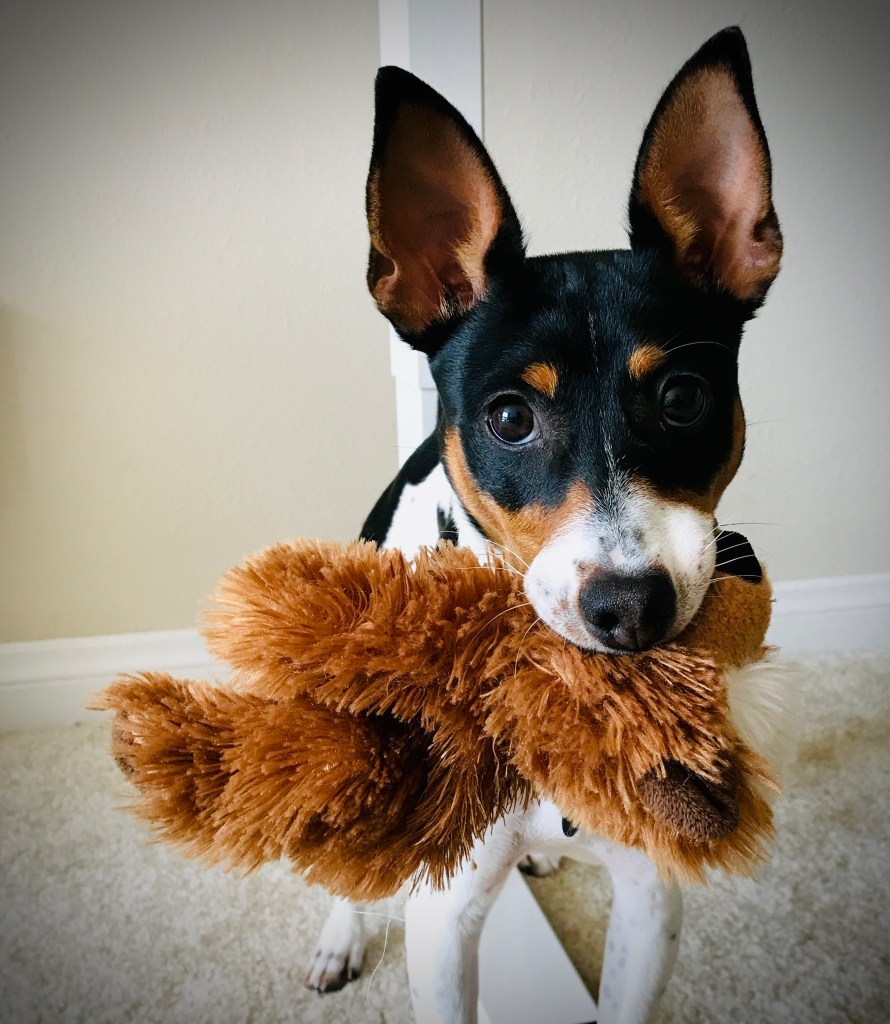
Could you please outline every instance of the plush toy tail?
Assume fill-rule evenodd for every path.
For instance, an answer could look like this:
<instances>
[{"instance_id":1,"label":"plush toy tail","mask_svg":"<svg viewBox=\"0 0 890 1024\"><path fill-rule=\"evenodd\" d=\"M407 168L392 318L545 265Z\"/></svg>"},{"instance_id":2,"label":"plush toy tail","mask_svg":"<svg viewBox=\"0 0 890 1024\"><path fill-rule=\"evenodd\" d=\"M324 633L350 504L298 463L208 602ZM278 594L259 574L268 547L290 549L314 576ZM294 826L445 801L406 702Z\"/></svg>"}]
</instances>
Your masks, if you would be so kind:
<instances>
[{"instance_id":1,"label":"plush toy tail","mask_svg":"<svg viewBox=\"0 0 890 1024\"><path fill-rule=\"evenodd\" d=\"M299 700L278 703L200 682L177 680L167 675L148 673L116 682L105 691L97 707L116 711L112 743L112 754L141 794L136 811L155 825L165 838L184 844L193 853L212 861L227 860L250 870L283 855L294 842L321 823L334 827L348 826L364 808L393 788L401 767L391 749L382 746L380 733L370 723L307 706Z\"/></svg>"},{"instance_id":2,"label":"plush toy tail","mask_svg":"<svg viewBox=\"0 0 890 1024\"><path fill-rule=\"evenodd\" d=\"M160 838L177 843L185 854L249 871L282 856L332 892L354 898L375 899L390 895L415 874L441 885L463 859L491 814L491 791L481 791L491 783L497 802L498 780L449 770L434 740L414 724L410 729L390 716L360 716L325 708L299 697L279 702L201 682L177 680L165 674L148 673L118 680L103 692L93 709L115 711L111 753L140 794L132 810L151 824ZM512 793L500 780L501 801Z\"/></svg>"}]
</instances>

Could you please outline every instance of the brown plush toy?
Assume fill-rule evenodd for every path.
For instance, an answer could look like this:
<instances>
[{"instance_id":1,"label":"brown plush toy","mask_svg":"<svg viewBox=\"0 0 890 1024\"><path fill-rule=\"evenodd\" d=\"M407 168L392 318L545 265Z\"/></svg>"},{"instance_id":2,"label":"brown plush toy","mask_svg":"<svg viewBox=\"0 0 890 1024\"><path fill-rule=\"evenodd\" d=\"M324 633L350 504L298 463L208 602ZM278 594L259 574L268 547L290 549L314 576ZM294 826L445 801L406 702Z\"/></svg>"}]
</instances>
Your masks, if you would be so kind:
<instances>
[{"instance_id":1,"label":"brown plush toy","mask_svg":"<svg viewBox=\"0 0 890 1024\"><path fill-rule=\"evenodd\" d=\"M645 653L625 655L582 652L537 621L522 593L520 575L496 560L482 567L471 552L448 545L420 552L414 560L362 541L346 546L298 541L266 549L223 577L203 629L211 651L234 667L231 685L219 686L150 673L120 679L106 690L95 707L116 711L112 752L139 792L134 811L192 855L249 869L282 856L335 894L365 899L389 896L412 876L443 885L480 836L508 809L531 798L550 798L573 824L646 851L666 874L699 881L710 866L744 873L763 856L773 828L767 789L775 786L769 767L736 733L729 720L726 675L765 656L764 639L770 615L770 590L751 551L746 577L719 572L692 624L673 642Z\"/></svg>"}]
</instances>

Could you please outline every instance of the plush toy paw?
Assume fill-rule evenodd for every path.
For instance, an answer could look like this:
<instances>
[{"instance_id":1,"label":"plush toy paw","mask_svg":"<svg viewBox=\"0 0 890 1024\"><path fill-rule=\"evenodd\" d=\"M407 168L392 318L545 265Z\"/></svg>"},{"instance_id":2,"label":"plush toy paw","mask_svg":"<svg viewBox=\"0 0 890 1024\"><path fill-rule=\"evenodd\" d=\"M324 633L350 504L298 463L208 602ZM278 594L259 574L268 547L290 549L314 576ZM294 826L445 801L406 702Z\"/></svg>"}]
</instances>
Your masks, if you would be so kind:
<instances>
[{"instance_id":1,"label":"plush toy paw","mask_svg":"<svg viewBox=\"0 0 890 1024\"><path fill-rule=\"evenodd\" d=\"M664 775L657 769L650 770L638 783L638 791L642 802L658 820L684 837L698 843L707 843L728 836L737 828L739 820L738 788L739 777L737 768L728 761L721 771L719 781L710 781L695 773L677 761L669 760L663 764Z\"/></svg>"}]
</instances>

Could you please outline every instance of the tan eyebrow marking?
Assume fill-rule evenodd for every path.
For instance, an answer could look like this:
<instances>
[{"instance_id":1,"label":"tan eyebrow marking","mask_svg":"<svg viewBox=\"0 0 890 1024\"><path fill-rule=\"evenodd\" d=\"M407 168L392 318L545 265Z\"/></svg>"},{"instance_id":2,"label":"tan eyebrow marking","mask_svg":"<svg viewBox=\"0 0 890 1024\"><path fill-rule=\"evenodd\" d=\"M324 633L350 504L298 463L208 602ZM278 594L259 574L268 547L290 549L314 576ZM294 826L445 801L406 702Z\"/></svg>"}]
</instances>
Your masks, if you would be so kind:
<instances>
[{"instance_id":1,"label":"tan eyebrow marking","mask_svg":"<svg viewBox=\"0 0 890 1024\"><path fill-rule=\"evenodd\" d=\"M662 349L652 344L645 344L634 350L628 361L628 369L632 377L638 380L658 369L667 358L667 353Z\"/></svg>"},{"instance_id":2,"label":"tan eyebrow marking","mask_svg":"<svg viewBox=\"0 0 890 1024\"><path fill-rule=\"evenodd\" d=\"M552 365L541 363L535 363L529 365L522 374L522 379L532 387L552 398L555 393L559 380L557 371Z\"/></svg>"}]
</instances>

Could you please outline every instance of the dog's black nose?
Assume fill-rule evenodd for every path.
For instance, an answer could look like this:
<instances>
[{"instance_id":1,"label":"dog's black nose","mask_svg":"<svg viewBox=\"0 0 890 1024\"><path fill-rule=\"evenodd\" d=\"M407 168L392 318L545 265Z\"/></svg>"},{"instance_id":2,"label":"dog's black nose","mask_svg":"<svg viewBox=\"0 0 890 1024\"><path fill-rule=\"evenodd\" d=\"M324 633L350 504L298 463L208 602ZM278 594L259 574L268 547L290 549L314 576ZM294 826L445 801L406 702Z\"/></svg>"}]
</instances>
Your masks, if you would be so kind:
<instances>
[{"instance_id":1,"label":"dog's black nose","mask_svg":"<svg viewBox=\"0 0 890 1024\"><path fill-rule=\"evenodd\" d=\"M604 645L618 650L641 651L654 645L664 638L673 620L676 609L676 596L670 577L662 571L651 571L633 575L607 574L596 576L584 585L579 598L581 609L594 636Z\"/></svg>"}]
</instances>

